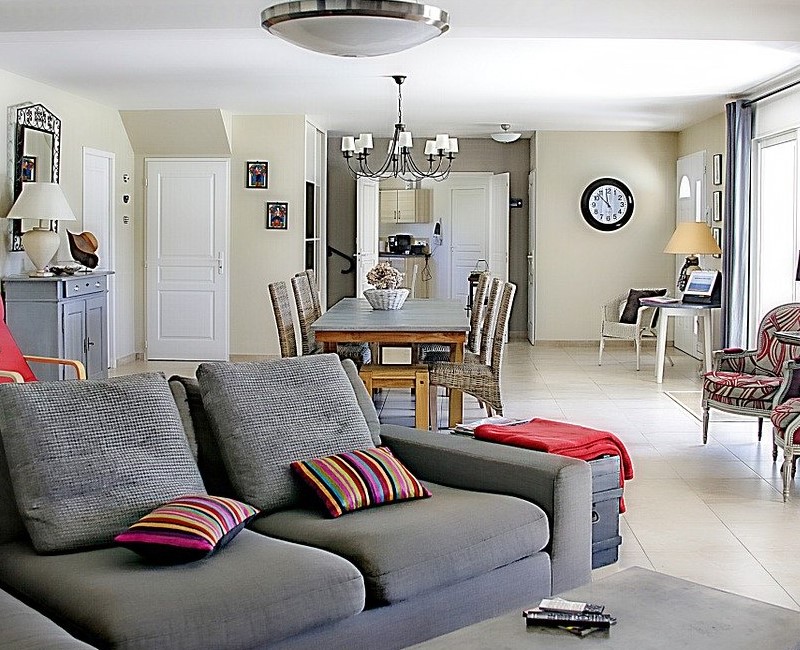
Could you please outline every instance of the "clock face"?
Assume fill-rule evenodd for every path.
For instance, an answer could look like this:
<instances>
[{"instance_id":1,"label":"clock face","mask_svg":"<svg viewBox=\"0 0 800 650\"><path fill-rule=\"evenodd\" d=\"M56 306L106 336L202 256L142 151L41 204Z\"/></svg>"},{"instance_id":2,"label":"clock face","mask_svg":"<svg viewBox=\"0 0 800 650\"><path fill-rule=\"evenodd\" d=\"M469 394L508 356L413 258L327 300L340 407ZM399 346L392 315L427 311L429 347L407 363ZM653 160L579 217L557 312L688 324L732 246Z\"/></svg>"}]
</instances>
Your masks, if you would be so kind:
<instances>
[{"instance_id":1,"label":"clock face","mask_svg":"<svg viewBox=\"0 0 800 650\"><path fill-rule=\"evenodd\" d=\"M590 183L583 192L580 204L582 216L587 223L594 228L603 231L614 231L624 226L632 217L634 205L633 195L625 184L613 178L601 178Z\"/></svg>"}]
</instances>

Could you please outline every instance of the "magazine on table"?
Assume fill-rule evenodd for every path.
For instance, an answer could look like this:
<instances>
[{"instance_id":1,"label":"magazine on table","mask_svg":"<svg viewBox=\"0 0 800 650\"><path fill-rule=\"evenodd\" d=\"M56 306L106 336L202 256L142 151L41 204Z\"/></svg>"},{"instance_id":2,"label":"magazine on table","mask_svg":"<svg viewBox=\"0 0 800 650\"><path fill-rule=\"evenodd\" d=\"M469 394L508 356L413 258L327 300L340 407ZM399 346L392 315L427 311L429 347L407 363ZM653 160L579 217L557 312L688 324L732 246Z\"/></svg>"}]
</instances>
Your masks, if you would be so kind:
<instances>
[{"instance_id":1,"label":"magazine on table","mask_svg":"<svg viewBox=\"0 0 800 650\"><path fill-rule=\"evenodd\" d=\"M484 418L467 423L460 423L455 426L454 432L472 435L477 427L484 424L488 424L500 426L505 426L519 424L529 422L531 419L518 419L496 415L494 416Z\"/></svg>"}]
</instances>

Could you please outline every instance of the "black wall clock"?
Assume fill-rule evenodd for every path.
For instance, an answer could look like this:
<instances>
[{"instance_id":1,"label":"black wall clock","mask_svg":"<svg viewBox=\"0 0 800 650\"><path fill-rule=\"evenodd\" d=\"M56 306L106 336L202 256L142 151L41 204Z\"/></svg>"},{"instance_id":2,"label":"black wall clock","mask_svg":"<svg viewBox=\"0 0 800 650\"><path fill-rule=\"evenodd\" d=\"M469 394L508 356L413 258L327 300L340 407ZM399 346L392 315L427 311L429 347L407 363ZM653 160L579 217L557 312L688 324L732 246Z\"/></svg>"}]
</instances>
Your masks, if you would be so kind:
<instances>
[{"instance_id":1,"label":"black wall clock","mask_svg":"<svg viewBox=\"0 0 800 650\"><path fill-rule=\"evenodd\" d=\"M608 232L621 228L630 221L634 210L634 198L629 188L623 183L616 179L607 177L595 180L586 187L582 194L580 202L581 213L585 221L594 228L601 231Z\"/></svg>"}]
</instances>

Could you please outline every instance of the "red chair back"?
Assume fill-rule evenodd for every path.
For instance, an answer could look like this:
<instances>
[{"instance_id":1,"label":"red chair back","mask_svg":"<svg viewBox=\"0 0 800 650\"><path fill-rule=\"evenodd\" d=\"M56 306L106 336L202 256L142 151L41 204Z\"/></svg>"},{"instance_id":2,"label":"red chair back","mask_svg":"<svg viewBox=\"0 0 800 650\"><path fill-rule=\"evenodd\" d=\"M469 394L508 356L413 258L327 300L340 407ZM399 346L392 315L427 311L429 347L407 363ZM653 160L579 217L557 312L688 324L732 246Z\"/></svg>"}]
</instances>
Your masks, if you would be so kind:
<instances>
[{"instance_id":1,"label":"red chair back","mask_svg":"<svg viewBox=\"0 0 800 650\"><path fill-rule=\"evenodd\" d=\"M20 373L26 382L32 381L36 381L36 377L28 364L24 358L11 333L5 321L4 305L1 297L0 299L0 370L13 371ZM12 381L10 378L0 377L0 383L7 383Z\"/></svg>"},{"instance_id":2,"label":"red chair back","mask_svg":"<svg viewBox=\"0 0 800 650\"><path fill-rule=\"evenodd\" d=\"M789 303L775 308L768 312L760 322L758 337L758 347L755 357L755 363L757 367L775 376L781 376L785 361L800 357L800 346L788 345L777 340L773 334L777 331L795 331L800 330L800 303Z\"/></svg>"}]
</instances>

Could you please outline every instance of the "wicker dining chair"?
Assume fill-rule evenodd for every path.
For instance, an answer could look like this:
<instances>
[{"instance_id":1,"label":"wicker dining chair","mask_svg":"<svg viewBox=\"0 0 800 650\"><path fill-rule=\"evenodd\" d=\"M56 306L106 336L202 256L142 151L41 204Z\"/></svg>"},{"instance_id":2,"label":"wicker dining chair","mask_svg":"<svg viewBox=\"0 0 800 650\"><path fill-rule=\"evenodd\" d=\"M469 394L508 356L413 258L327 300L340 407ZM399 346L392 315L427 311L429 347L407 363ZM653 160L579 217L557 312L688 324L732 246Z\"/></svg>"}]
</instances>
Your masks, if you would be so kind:
<instances>
[{"instance_id":1,"label":"wicker dining chair","mask_svg":"<svg viewBox=\"0 0 800 650\"><path fill-rule=\"evenodd\" d=\"M500 383L502 356L505 343L505 337L516 288L513 283L500 281L499 299L495 303L488 306L486 318L493 318L492 309L494 307L497 319L492 319L494 324L490 331L491 346L487 364L479 361L449 362L441 362L433 364L430 371L429 410L431 417L431 427L433 431L438 431L437 406L437 386L443 386L452 389L460 390L477 398L486 408L488 416L494 413L503 415L503 407L500 389Z\"/></svg>"},{"instance_id":2,"label":"wicker dining chair","mask_svg":"<svg viewBox=\"0 0 800 650\"><path fill-rule=\"evenodd\" d=\"M275 317L281 353L281 357L297 357L298 353L296 336L287 286L285 282L281 281L268 284L269 293Z\"/></svg>"},{"instance_id":3,"label":"wicker dining chair","mask_svg":"<svg viewBox=\"0 0 800 650\"><path fill-rule=\"evenodd\" d=\"M488 272L484 272L479 277L474 294L470 316L470 328L466 344L466 352L479 356L484 316L487 310L485 304L492 278ZM450 360L450 347L446 345L432 343L434 344L419 344L419 358L422 363L446 362ZM496 278L497 282L501 281Z\"/></svg>"},{"instance_id":4,"label":"wicker dining chair","mask_svg":"<svg viewBox=\"0 0 800 650\"><path fill-rule=\"evenodd\" d=\"M316 287L312 287L309 275L305 271L291 278L291 282L297 309L300 328L302 354L315 354L320 353L324 350L316 341L311 326L321 315L318 298L314 299L318 294ZM358 367L371 362L371 351L367 343L346 343L337 345L337 354L342 358L351 359Z\"/></svg>"}]
</instances>

